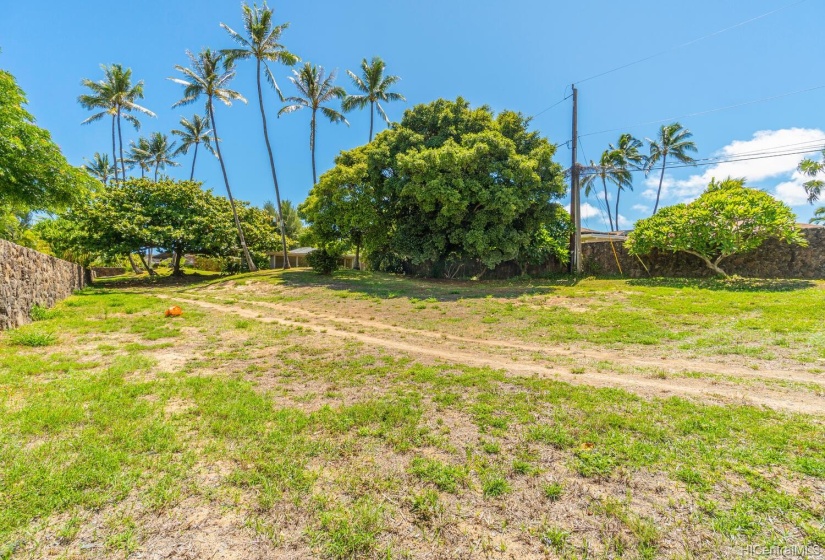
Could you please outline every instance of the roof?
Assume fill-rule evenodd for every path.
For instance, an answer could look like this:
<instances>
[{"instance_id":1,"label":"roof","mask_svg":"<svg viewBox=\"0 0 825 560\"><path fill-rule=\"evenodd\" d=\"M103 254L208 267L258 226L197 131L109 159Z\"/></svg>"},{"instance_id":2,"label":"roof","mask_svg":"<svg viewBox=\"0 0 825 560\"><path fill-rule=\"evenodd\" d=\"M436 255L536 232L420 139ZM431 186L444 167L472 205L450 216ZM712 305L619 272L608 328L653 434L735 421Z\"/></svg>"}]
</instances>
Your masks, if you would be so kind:
<instances>
[{"instance_id":1,"label":"roof","mask_svg":"<svg viewBox=\"0 0 825 560\"><path fill-rule=\"evenodd\" d=\"M295 256L306 255L316 250L315 248L309 247L301 247L288 251L288 255Z\"/></svg>"}]
</instances>

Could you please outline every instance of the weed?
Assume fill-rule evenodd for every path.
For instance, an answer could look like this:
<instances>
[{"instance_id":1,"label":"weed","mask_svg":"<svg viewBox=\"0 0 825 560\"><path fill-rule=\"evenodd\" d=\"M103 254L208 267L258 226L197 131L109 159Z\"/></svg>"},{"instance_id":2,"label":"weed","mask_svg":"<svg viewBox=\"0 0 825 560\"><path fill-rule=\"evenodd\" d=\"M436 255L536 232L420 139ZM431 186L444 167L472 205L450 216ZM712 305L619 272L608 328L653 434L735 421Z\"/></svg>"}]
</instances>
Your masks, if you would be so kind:
<instances>
[{"instance_id":1,"label":"weed","mask_svg":"<svg viewBox=\"0 0 825 560\"><path fill-rule=\"evenodd\" d=\"M9 337L12 343L16 345L32 347L41 347L53 345L57 343L57 337L52 333L33 330L28 330L20 329L9 332Z\"/></svg>"},{"instance_id":2,"label":"weed","mask_svg":"<svg viewBox=\"0 0 825 560\"><path fill-rule=\"evenodd\" d=\"M564 493L564 489L563 484L556 482L546 484L542 487L542 491L545 497L549 500L553 502L558 501Z\"/></svg>"},{"instance_id":3,"label":"weed","mask_svg":"<svg viewBox=\"0 0 825 560\"><path fill-rule=\"evenodd\" d=\"M467 477L466 469L460 467L443 463L437 460L422 458L416 458L412 460L411 472L422 480L432 483L440 490L452 493L457 493L458 487L464 483Z\"/></svg>"}]
</instances>

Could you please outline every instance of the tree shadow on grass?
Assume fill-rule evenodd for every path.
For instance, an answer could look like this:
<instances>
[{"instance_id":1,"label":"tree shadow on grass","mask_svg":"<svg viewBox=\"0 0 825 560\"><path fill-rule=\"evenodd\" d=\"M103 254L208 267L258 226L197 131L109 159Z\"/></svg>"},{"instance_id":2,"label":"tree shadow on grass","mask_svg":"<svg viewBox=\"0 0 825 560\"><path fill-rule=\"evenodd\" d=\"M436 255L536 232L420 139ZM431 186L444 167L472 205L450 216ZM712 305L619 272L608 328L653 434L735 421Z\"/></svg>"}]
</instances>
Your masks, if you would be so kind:
<instances>
[{"instance_id":1,"label":"tree shadow on grass","mask_svg":"<svg viewBox=\"0 0 825 560\"><path fill-rule=\"evenodd\" d=\"M808 289L816 286L815 281L803 279L770 279L735 277L725 278L672 278L656 277L658 278L631 279L627 281L628 285L634 286L651 287L690 288L720 291L756 292L787 292Z\"/></svg>"},{"instance_id":2,"label":"tree shadow on grass","mask_svg":"<svg viewBox=\"0 0 825 560\"><path fill-rule=\"evenodd\" d=\"M174 276L164 272L155 276L151 276L144 274L137 276L127 276L100 278L94 281L91 287L100 290L142 287L178 287L189 286L209 281L213 281L221 277L216 273L201 271L189 272L179 276Z\"/></svg>"},{"instance_id":3,"label":"tree shadow on grass","mask_svg":"<svg viewBox=\"0 0 825 560\"><path fill-rule=\"evenodd\" d=\"M432 278L420 278L389 273L351 270L340 270L329 276L321 275L309 269L293 269L280 274L277 278L280 284L290 287L316 287L382 299L390 299L402 297L425 300L431 298L441 302L491 297L496 298L517 298L524 295L528 296L553 293L559 287L573 285L578 281L570 277L540 278L516 278L508 280L463 280Z\"/></svg>"}]
</instances>

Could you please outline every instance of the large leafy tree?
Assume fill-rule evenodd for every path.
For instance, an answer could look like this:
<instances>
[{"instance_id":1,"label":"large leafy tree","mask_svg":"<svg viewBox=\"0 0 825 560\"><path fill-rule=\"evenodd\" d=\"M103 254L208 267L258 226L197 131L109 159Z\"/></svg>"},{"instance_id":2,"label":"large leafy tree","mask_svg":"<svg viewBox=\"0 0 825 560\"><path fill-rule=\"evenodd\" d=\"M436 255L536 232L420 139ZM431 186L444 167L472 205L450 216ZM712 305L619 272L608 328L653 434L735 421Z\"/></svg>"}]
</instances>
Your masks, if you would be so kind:
<instances>
[{"instance_id":1,"label":"large leafy tree","mask_svg":"<svg viewBox=\"0 0 825 560\"><path fill-rule=\"evenodd\" d=\"M405 97L399 93L388 90L399 81L400 77L393 75L385 75L386 63L379 57L373 57L369 63L363 58L361 65L361 77L351 71L347 71L354 85L361 94L351 94L346 97L343 103L343 110L348 111L355 109L363 109L368 106L370 110L370 120L369 141L373 140L374 118L376 110L386 123L391 123L380 102L406 101Z\"/></svg>"},{"instance_id":2,"label":"large leafy tree","mask_svg":"<svg viewBox=\"0 0 825 560\"><path fill-rule=\"evenodd\" d=\"M434 272L449 261L476 260L490 270L503 261L516 260L528 264L538 243L563 260L567 227L555 227L569 219L556 201L566 193L561 166L553 161L555 147L537 133L528 131L528 119L517 113L505 111L496 116L486 106L474 110L461 98L455 101L440 100L408 110L399 125L378 135L372 143L340 154L334 168L324 174L300 209L316 239L330 244L341 240L355 247L363 247L372 266L396 269L400 266L430 264ZM559 237L553 245L536 232L542 229Z\"/></svg>"},{"instance_id":3,"label":"large leafy tree","mask_svg":"<svg viewBox=\"0 0 825 560\"><path fill-rule=\"evenodd\" d=\"M59 209L86 195L87 191L94 187L95 181L83 170L69 165L59 148L53 141L48 131L37 126L34 118L24 107L27 102L25 95L10 73L0 70L0 209L22 211Z\"/></svg>"},{"instance_id":4,"label":"large leafy tree","mask_svg":"<svg viewBox=\"0 0 825 560\"><path fill-rule=\"evenodd\" d=\"M233 65L227 62L223 54L209 49L205 49L196 56L187 50L192 67L175 66L176 70L182 74L185 78L169 78L184 87L184 97L174 105L176 107L193 103L200 99L205 98L206 110L212 129L214 144L221 168L229 202L235 222L239 241L250 271L256 271L257 267L250 254L244 235L243 229L232 194L224 160L222 156L214 112L214 101L219 101L230 107L233 101L239 100L245 103L246 99L238 92L227 87L235 75Z\"/></svg>"},{"instance_id":5,"label":"large leafy tree","mask_svg":"<svg viewBox=\"0 0 825 560\"><path fill-rule=\"evenodd\" d=\"M269 137L263 95L261 76L263 70L269 84L275 89L282 100L283 96L269 67L269 63L281 63L292 67L300 59L287 50L280 42L280 37L289 24L273 25L273 10L264 2L262 7L242 4L244 35L240 34L225 24L220 24L240 47L224 50L225 55L230 63L240 59L254 58L256 63L256 77L259 106L263 127L264 138L269 160L276 198L276 208L279 223L283 227L284 221L280 213L281 199L274 159ZM285 230L281 227L280 231L282 244L284 268L289 268Z\"/></svg>"},{"instance_id":6,"label":"large leafy tree","mask_svg":"<svg viewBox=\"0 0 825 560\"><path fill-rule=\"evenodd\" d=\"M655 165L661 162L661 170L655 205L652 214L657 214L667 162L669 157L675 159L684 164L692 164L695 160L688 154L697 152L695 144L691 139L693 134L687 129L683 128L681 124L677 122L661 126L655 140L648 139L649 147L649 155L647 159L647 171L651 171Z\"/></svg>"},{"instance_id":7,"label":"large leafy tree","mask_svg":"<svg viewBox=\"0 0 825 560\"><path fill-rule=\"evenodd\" d=\"M316 162L315 154L317 122L317 113L319 109L323 115L332 122L349 124L343 115L339 111L324 105L331 101L345 99L346 93L342 87L334 85L337 73L333 70L327 77L323 67L307 63L298 71L293 70L293 75L290 79L300 94L299 96L291 96L284 99L288 104L279 111L279 115L290 113L305 108L309 109L311 113L310 128L310 147L312 164L313 184L317 183Z\"/></svg>"},{"instance_id":8,"label":"large leafy tree","mask_svg":"<svg viewBox=\"0 0 825 560\"><path fill-rule=\"evenodd\" d=\"M77 205L53 220L43 220L37 227L41 235L60 256L85 263L100 257L114 258L140 251L148 247L163 247L174 251L174 274L180 274L180 261L183 254L190 252L220 256L236 256L239 250L232 212L228 199L214 195L211 190L203 190L200 183L162 178L157 181L140 178L113 185L106 189L102 189L86 203ZM236 201L237 211L248 235L250 245L260 261L264 259L266 251L272 250L275 230L265 212L242 201Z\"/></svg>"},{"instance_id":9,"label":"large leafy tree","mask_svg":"<svg viewBox=\"0 0 825 560\"><path fill-rule=\"evenodd\" d=\"M744 180L728 178L722 181L712 181L705 192L693 202L666 207L652 217L638 221L634 229L629 235L625 245L630 253L636 255L648 254L654 249L672 252L682 251L700 258L708 268L721 275L727 275L719 264L731 256L757 249L766 239L775 238L790 244L806 245L806 241L796 223L796 217L790 208L764 191L745 187Z\"/></svg>"},{"instance_id":10,"label":"large leafy tree","mask_svg":"<svg viewBox=\"0 0 825 560\"><path fill-rule=\"evenodd\" d=\"M91 175L97 179L105 186L108 184L109 178L113 176L115 171L115 166L110 162L108 154L95 152L91 160L86 161L82 167Z\"/></svg>"},{"instance_id":11,"label":"large leafy tree","mask_svg":"<svg viewBox=\"0 0 825 560\"><path fill-rule=\"evenodd\" d=\"M194 174L199 145L202 143L207 150L215 156L215 151L212 146L208 118L195 114L191 120L184 117L181 118L180 123L181 128L172 130L171 133L179 137L181 142L180 146L176 150L175 155L188 154L189 149L194 146L192 163L190 174L190 181L194 179Z\"/></svg>"},{"instance_id":12,"label":"large leafy tree","mask_svg":"<svg viewBox=\"0 0 825 560\"><path fill-rule=\"evenodd\" d=\"M325 249L332 244L345 243L355 248L355 268L360 268L360 257L365 238L373 239L381 235L379 230L383 223L377 212L375 191L370 181L367 166L368 157L366 148L362 147L340 154L336 159L336 166L322 175L321 179L311 191L306 201L299 207L299 211L311 224L311 241Z\"/></svg>"},{"instance_id":13,"label":"large leafy tree","mask_svg":"<svg viewBox=\"0 0 825 560\"><path fill-rule=\"evenodd\" d=\"M140 113L155 117L153 112L136 102L144 97L143 88L143 80L133 84L131 76L132 72L130 68L125 69L119 64L113 64L109 66L101 65L105 78L96 82L87 78L82 81L82 85L90 90L90 93L80 95L77 100L84 108L98 112L82 122L86 124L97 121L107 116L112 116L112 137L113 163L117 166L118 158L121 164L122 178L125 179L125 166L121 125L121 120L125 120L134 126L137 131L140 127L140 120L132 113ZM115 147L115 128L116 126L119 146L119 159ZM118 181L117 170L114 181Z\"/></svg>"}]
</instances>

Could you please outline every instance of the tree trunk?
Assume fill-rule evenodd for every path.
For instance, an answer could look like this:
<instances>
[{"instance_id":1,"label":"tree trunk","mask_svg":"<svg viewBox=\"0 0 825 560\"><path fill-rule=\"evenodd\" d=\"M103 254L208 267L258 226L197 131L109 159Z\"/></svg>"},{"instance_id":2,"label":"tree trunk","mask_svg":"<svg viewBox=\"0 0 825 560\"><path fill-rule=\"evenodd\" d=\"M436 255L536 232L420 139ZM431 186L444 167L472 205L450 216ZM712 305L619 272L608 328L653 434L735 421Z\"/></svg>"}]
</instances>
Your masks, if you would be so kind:
<instances>
[{"instance_id":1,"label":"tree trunk","mask_svg":"<svg viewBox=\"0 0 825 560\"><path fill-rule=\"evenodd\" d=\"M370 122L369 141L371 142L373 138L373 132L374 114L375 110L374 109L374 103L372 100L370 103Z\"/></svg>"},{"instance_id":2,"label":"tree trunk","mask_svg":"<svg viewBox=\"0 0 825 560\"><path fill-rule=\"evenodd\" d=\"M701 259L706 265L709 268L718 274L723 276L727 278L728 276L726 272L718 266L718 263L721 259L721 257L715 262L697 252L688 250L684 251L695 256Z\"/></svg>"},{"instance_id":3,"label":"tree trunk","mask_svg":"<svg viewBox=\"0 0 825 560\"><path fill-rule=\"evenodd\" d=\"M153 264L152 260L153 248L151 248L151 247L147 249L147 258L150 275L153 271Z\"/></svg>"},{"instance_id":4,"label":"tree trunk","mask_svg":"<svg viewBox=\"0 0 825 560\"><path fill-rule=\"evenodd\" d=\"M243 231L232 195L223 159L221 154L211 98L207 102L209 116L212 126L213 135L215 140L215 145L230 204L238 234L240 243L250 271L256 272L257 268L249 252L244 236Z\"/></svg>"},{"instance_id":5,"label":"tree trunk","mask_svg":"<svg viewBox=\"0 0 825 560\"><path fill-rule=\"evenodd\" d=\"M138 250L138 255L144 267L148 272L149 276L155 276L158 274L148 266L145 259L144 260L143 254L139 251Z\"/></svg>"},{"instance_id":6,"label":"tree trunk","mask_svg":"<svg viewBox=\"0 0 825 560\"><path fill-rule=\"evenodd\" d=\"M117 157L116 144L116 137L115 132L116 118L114 114L112 117L112 149L114 173L114 181L116 185L119 182L118 175Z\"/></svg>"},{"instance_id":7,"label":"tree trunk","mask_svg":"<svg viewBox=\"0 0 825 560\"><path fill-rule=\"evenodd\" d=\"M288 254L285 233L285 227L282 212L280 195L274 159L268 135L268 131L266 115L262 96L260 58L257 61L257 85L260 110L262 119L264 136L271 169L276 198L276 207L279 224L283 255L283 269L289 269Z\"/></svg>"},{"instance_id":8,"label":"tree trunk","mask_svg":"<svg viewBox=\"0 0 825 560\"><path fill-rule=\"evenodd\" d=\"M154 177L154 182L157 183L158 179L159 164L158 162L155 166Z\"/></svg>"},{"instance_id":9,"label":"tree trunk","mask_svg":"<svg viewBox=\"0 0 825 560\"><path fill-rule=\"evenodd\" d=\"M666 159L667 155L665 154L663 157L663 165L660 176L660 180L657 192L657 195L653 213L655 215L657 211L660 199L663 181L666 165Z\"/></svg>"},{"instance_id":10,"label":"tree trunk","mask_svg":"<svg viewBox=\"0 0 825 560\"><path fill-rule=\"evenodd\" d=\"M620 195L622 191L622 187L617 187L617 194L615 206L615 214L616 230L619 230L619 205Z\"/></svg>"},{"instance_id":11,"label":"tree trunk","mask_svg":"<svg viewBox=\"0 0 825 560\"><path fill-rule=\"evenodd\" d=\"M137 266L134 261L133 256L130 252L128 255L128 259L133 272L133 273L138 274L139 274L139 272Z\"/></svg>"},{"instance_id":12,"label":"tree trunk","mask_svg":"<svg viewBox=\"0 0 825 560\"><path fill-rule=\"evenodd\" d=\"M122 177L124 181L126 180L125 163L123 156L123 144L122 140L121 119L121 110L119 106L117 113L117 123L119 143L119 149L121 165Z\"/></svg>"},{"instance_id":13,"label":"tree trunk","mask_svg":"<svg viewBox=\"0 0 825 560\"><path fill-rule=\"evenodd\" d=\"M316 111L317 110L313 109L311 122L310 141L310 146L312 163L313 181L313 187L317 182L316 168L315 157L315 145L316 123Z\"/></svg>"},{"instance_id":14,"label":"tree trunk","mask_svg":"<svg viewBox=\"0 0 825 560\"><path fill-rule=\"evenodd\" d=\"M200 142L196 142L195 147L190 176L190 181L192 181L194 176L195 165L199 143Z\"/></svg>"},{"instance_id":15,"label":"tree trunk","mask_svg":"<svg viewBox=\"0 0 825 560\"><path fill-rule=\"evenodd\" d=\"M356 243L356 248L355 257L353 265L353 269L360 270L360 243L358 243L357 245Z\"/></svg>"},{"instance_id":16,"label":"tree trunk","mask_svg":"<svg viewBox=\"0 0 825 560\"><path fill-rule=\"evenodd\" d=\"M184 276L180 268L180 263L182 255L182 248L176 248L175 250L173 262L173 271L172 276Z\"/></svg>"},{"instance_id":17,"label":"tree trunk","mask_svg":"<svg viewBox=\"0 0 825 560\"><path fill-rule=\"evenodd\" d=\"M607 189L606 186L606 180L603 174L602 176L603 187L605 202L605 204L607 211L609 222L610 230L613 231L615 230L613 223Z\"/></svg>"}]
</instances>

